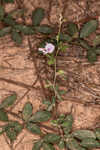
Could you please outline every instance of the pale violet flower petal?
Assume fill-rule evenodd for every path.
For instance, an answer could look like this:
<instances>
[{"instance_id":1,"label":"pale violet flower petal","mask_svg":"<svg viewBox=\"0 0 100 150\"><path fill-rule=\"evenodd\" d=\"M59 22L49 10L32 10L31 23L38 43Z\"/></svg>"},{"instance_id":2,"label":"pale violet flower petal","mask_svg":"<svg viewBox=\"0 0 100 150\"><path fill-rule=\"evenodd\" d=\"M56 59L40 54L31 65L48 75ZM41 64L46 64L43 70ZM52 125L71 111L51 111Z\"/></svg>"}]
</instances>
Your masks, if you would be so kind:
<instances>
[{"instance_id":1,"label":"pale violet flower petal","mask_svg":"<svg viewBox=\"0 0 100 150\"><path fill-rule=\"evenodd\" d=\"M45 47L45 49L48 53L52 53L54 51L55 47L53 44L49 43L47 43Z\"/></svg>"},{"instance_id":2,"label":"pale violet flower petal","mask_svg":"<svg viewBox=\"0 0 100 150\"><path fill-rule=\"evenodd\" d=\"M43 52L44 50L44 48L39 48L38 50Z\"/></svg>"}]
</instances>

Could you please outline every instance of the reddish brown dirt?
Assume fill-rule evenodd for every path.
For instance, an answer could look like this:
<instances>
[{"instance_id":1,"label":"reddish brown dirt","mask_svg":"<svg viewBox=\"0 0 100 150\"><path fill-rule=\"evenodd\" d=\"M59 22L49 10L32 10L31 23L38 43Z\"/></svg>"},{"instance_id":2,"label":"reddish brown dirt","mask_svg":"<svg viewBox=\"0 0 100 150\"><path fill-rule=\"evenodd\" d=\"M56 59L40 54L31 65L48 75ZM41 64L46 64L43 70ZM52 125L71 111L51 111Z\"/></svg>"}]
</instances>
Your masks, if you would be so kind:
<instances>
[{"instance_id":1,"label":"reddish brown dirt","mask_svg":"<svg viewBox=\"0 0 100 150\"><path fill-rule=\"evenodd\" d=\"M58 106L58 114L65 113L70 113L72 108L72 112L74 119L73 130L80 128L87 128L92 129L96 127L100 127L100 66L100 58L94 65L90 65L85 58L80 59L80 52L77 46L67 51L64 57L59 56L57 67L64 70L68 81L64 82L66 91L66 95L64 97L64 101L60 102ZM18 99L17 97L18 104L13 107L12 110L13 112L17 112L21 111L25 103L29 100L33 105L33 112L35 112L41 108L42 108L42 100L44 96L40 85L39 80L36 84L34 89L31 88L28 93L25 84L31 86L37 78L34 65L31 59L29 59L29 49L27 39L27 37L24 38L23 43L21 47L17 47L12 41L9 36L5 36L7 37L0 38L0 101L4 100L3 99L14 91L18 94ZM46 12L46 16L42 22L42 24L53 24L51 25L59 24L59 16L61 12L64 18L68 21L72 21L77 22L80 28L81 23L85 21L89 16L98 18L100 21L100 1L90 0L89 3L89 9L85 7L87 7L87 0L81 0L80 1L74 0L68 0L70 1L63 0L62 2L59 0L58 1L54 0L29 0L31 1L24 0L23 4L19 2L19 6L14 4L14 5L10 4L5 6L6 11L8 12L14 9L14 8L23 7L27 9L26 17L25 20L27 24L30 24L30 16L32 12L35 8L40 7L44 8ZM39 137L28 132L23 130L23 131L18 137L14 144L14 150L32 150L33 140ZM10 150L3 134L0 138L0 150ZM18 82L24 83L25 85L16 85L13 83L2 80L7 79L12 80ZM34 49L36 43L36 38L32 35L31 40ZM41 58L38 62L38 69L42 62ZM23 96L27 91L27 93L23 98ZM68 53L71 56L67 56ZM95 104L97 100L98 104ZM0 125L2 125L2 122L0 122ZM19 143L20 139L22 141ZM96 32L99 33L99 31Z\"/></svg>"}]
</instances>

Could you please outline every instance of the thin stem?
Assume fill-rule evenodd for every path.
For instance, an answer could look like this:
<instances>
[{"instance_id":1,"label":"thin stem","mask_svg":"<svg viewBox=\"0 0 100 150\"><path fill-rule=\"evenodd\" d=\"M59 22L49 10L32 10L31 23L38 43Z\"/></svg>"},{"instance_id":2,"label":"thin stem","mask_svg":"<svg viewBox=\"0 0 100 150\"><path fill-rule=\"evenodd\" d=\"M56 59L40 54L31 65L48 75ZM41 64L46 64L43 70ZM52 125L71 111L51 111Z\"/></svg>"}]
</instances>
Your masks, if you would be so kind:
<instances>
[{"instance_id":1,"label":"thin stem","mask_svg":"<svg viewBox=\"0 0 100 150\"><path fill-rule=\"evenodd\" d=\"M56 54L55 59L54 72L54 77L53 88L55 89L56 84L56 80L57 74L56 75L57 69L57 56L59 52L60 48L59 50L59 42L61 29L62 23L63 22L62 19L62 14L60 14L60 20L59 29L57 37L57 44L58 48ZM56 97L56 93L55 91L55 95Z\"/></svg>"}]
</instances>

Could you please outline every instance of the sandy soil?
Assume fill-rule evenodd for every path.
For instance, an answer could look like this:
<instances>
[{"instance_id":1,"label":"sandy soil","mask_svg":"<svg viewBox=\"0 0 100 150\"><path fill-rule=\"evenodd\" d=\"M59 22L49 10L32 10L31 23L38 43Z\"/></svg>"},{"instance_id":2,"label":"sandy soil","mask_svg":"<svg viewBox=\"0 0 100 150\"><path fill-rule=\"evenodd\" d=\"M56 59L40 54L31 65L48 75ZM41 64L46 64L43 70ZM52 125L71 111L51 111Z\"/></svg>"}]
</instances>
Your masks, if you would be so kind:
<instances>
[{"instance_id":1,"label":"sandy soil","mask_svg":"<svg viewBox=\"0 0 100 150\"><path fill-rule=\"evenodd\" d=\"M70 56L60 57L58 61L58 68L65 68L66 76L68 77L68 81L65 86L66 90L66 94L64 97L64 101L60 102L58 106L58 113L69 113L72 108L72 112L74 119L73 130L80 128L85 128L92 129L96 127L100 127L100 66L100 58L94 65L90 65L85 58L80 59L80 55L77 50L77 55L76 53L77 47L73 49L75 55L71 55L71 52L67 52ZM25 103L29 100L33 105L33 113L40 109L42 104L42 100L44 97L39 81L35 84L35 88L30 88L29 92L25 85L31 87L37 78L36 70L32 61L29 57L29 49L27 39L27 37L24 38L22 46L18 47L13 43L9 36L4 36L6 37L0 38L0 101L4 100L3 99L14 91L16 92L18 96L17 100L17 104L12 107L12 112L17 112L21 111ZM44 8L46 12L46 16L41 24L47 23L45 24L50 24L54 25L59 23L59 15L62 11L64 17L69 21L79 22L79 26L83 20L84 23L84 19L87 18L86 10L86 6L87 0L81 0L80 1L74 0L68 0L70 1L63 0L62 2L59 0L58 1L54 0L29 0L31 1L24 0L24 1L21 7L23 7L27 9L26 17L25 20L28 25L30 22L30 16L32 12L35 8L40 7ZM16 150L31 150L33 143L33 139L37 139L39 137L28 132L23 130L23 131L18 137L14 144ZM87 12L90 17L97 16L99 21L100 15L100 1L90 0L89 5L90 6ZM3 134L0 138L0 150L10 150ZM11 11L10 10L18 7L16 3L16 5L8 4L10 5L5 6L7 12ZM31 36L31 41L34 49L36 43L35 36ZM42 60L38 60L37 65L39 69ZM16 85L15 83L11 82L12 80L18 83L25 83L23 84ZM17 145L19 142L21 138L23 140ZM0 122L0 126L4 123ZM21 3L18 4L21 5Z\"/></svg>"}]
</instances>

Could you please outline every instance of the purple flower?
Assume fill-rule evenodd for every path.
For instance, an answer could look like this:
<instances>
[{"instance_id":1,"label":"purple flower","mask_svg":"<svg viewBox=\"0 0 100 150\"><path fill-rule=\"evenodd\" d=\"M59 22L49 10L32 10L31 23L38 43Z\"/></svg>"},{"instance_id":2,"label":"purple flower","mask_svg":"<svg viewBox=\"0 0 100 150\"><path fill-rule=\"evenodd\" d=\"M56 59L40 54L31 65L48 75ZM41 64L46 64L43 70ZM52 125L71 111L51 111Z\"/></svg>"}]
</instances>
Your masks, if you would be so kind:
<instances>
[{"instance_id":1,"label":"purple flower","mask_svg":"<svg viewBox=\"0 0 100 150\"><path fill-rule=\"evenodd\" d=\"M55 47L52 43L46 43L45 47L43 48L39 48L38 50L42 52L43 52L43 54L53 53L52 52L54 51Z\"/></svg>"},{"instance_id":2,"label":"purple flower","mask_svg":"<svg viewBox=\"0 0 100 150\"><path fill-rule=\"evenodd\" d=\"M55 47L53 44L49 43L47 43L45 47L45 48L48 53L52 53L54 51Z\"/></svg>"}]
</instances>

